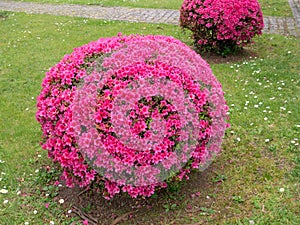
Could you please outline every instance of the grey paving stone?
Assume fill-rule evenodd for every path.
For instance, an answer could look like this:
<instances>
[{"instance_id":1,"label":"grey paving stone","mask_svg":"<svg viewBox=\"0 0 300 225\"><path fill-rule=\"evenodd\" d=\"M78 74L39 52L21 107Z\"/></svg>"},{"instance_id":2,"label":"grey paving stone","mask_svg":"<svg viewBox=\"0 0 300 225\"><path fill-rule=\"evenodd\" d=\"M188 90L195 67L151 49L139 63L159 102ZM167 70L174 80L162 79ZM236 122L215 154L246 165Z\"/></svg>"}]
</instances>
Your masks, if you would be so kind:
<instances>
[{"instance_id":1,"label":"grey paving stone","mask_svg":"<svg viewBox=\"0 0 300 225\"><path fill-rule=\"evenodd\" d=\"M174 24L179 25L179 16L180 14L178 10L156 9L145 9L121 7L106 7L86 5L64 4L44 4L28 2L17 2L0 0L0 10L23 12L31 14L47 14L69 16L98 19L109 20L115 20L135 22L158 23ZM300 0L289 0L291 6L294 14L295 18L269 17L264 17L265 27L263 31L265 33L275 33L300 37L300 24L299 11L300 7L299 4Z\"/></svg>"},{"instance_id":2,"label":"grey paving stone","mask_svg":"<svg viewBox=\"0 0 300 225\"><path fill-rule=\"evenodd\" d=\"M300 0L288 0L293 13L293 15L296 21L298 29L300 30Z\"/></svg>"}]
</instances>

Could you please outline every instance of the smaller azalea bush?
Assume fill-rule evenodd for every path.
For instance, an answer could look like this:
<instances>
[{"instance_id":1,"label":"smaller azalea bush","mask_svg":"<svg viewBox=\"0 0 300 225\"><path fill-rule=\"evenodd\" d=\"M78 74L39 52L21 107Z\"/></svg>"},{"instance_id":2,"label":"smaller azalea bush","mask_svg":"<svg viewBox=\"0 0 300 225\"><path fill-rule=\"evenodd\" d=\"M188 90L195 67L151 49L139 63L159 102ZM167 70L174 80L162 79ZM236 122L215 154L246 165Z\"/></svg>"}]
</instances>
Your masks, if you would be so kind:
<instances>
[{"instance_id":1,"label":"smaller azalea bush","mask_svg":"<svg viewBox=\"0 0 300 225\"><path fill-rule=\"evenodd\" d=\"M104 187L101 192L107 200L123 190L133 197L142 196L151 196L158 188L166 188L168 181L187 179L191 169L204 170L219 152L223 136L227 125L227 107L221 85L217 80L206 62L186 45L171 37L131 35L100 39L75 49L70 55L66 55L60 62L48 71L42 85L42 91L38 98L36 117L42 128L44 139L43 148L47 150L50 158L61 166L63 171L61 177L70 188L76 185L84 187L94 184Z\"/></svg>"},{"instance_id":2,"label":"smaller azalea bush","mask_svg":"<svg viewBox=\"0 0 300 225\"><path fill-rule=\"evenodd\" d=\"M180 25L181 27L192 31L192 37L195 43L196 48L202 52L209 52L211 51L216 52L222 55L226 55L240 49L245 45L252 42L252 38L256 35L261 35L264 26L262 12L258 0L184 0L180 10Z\"/></svg>"}]
</instances>

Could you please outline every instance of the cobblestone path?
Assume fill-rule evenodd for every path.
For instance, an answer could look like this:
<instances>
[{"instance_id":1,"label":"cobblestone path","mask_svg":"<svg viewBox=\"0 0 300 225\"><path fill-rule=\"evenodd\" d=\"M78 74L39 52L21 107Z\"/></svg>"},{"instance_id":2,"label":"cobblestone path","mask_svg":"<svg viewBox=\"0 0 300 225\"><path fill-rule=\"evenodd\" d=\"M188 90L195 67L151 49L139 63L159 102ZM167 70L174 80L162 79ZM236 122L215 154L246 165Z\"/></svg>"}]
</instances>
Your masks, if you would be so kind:
<instances>
[{"instance_id":1,"label":"cobblestone path","mask_svg":"<svg viewBox=\"0 0 300 225\"><path fill-rule=\"evenodd\" d=\"M178 24L179 18L179 10L155 9L127 8L128 7L107 7L83 5L67 4L43 4L28 2L17 2L0 0L0 10L20 12L24 12L34 14L47 14L69 16L89 18L108 20L115 20L135 22L157 23ZM288 0L292 9L294 17L275 17L265 16L264 19L265 24L264 33L274 33L286 35L292 35L300 38L300 18L299 14L300 6L300 0Z\"/></svg>"}]
</instances>

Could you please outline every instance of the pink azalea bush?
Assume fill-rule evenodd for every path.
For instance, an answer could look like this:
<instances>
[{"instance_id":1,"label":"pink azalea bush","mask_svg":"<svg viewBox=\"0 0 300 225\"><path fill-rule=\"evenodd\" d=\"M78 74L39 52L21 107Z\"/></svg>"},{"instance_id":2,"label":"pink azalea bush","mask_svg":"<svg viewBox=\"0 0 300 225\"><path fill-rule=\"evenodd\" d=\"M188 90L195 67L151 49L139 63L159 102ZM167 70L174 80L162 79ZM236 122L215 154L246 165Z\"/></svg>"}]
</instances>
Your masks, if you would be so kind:
<instances>
[{"instance_id":1,"label":"pink azalea bush","mask_svg":"<svg viewBox=\"0 0 300 225\"><path fill-rule=\"evenodd\" d=\"M42 147L47 150L50 158L61 166L63 171L61 177L70 188L76 185L83 187L96 183L104 186L102 193L107 200L120 192L126 192L132 197L152 195L156 189L167 187L167 181L187 179L191 169L204 170L220 151L220 147L225 130L228 126L226 114L228 110L221 85L217 80L206 62L186 45L172 37L160 36L118 35L117 37L103 38L75 49L47 72L42 84L42 89L37 101L37 121L41 124L44 140Z\"/></svg>"},{"instance_id":2,"label":"pink azalea bush","mask_svg":"<svg viewBox=\"0 0 300 225\"><path fill-rule=\"evenodd\" d=\"M197 48L201 51L213 51L225 55L251 42L252 38L256 35L261 35L264 25L262 13L258 0L238 0L240 1L232 0L184 0L180 10L180 26L192 31L192 37Z\"/></svg>"}]
</instances>

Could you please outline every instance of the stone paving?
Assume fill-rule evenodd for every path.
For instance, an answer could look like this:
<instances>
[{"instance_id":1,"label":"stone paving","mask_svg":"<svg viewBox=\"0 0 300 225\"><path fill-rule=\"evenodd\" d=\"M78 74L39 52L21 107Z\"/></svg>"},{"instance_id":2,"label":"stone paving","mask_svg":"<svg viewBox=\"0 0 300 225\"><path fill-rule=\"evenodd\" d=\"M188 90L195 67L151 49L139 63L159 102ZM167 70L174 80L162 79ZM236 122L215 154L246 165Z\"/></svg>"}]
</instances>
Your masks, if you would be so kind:
<instances>
[{"instance_id":1,"label":"stone paving","mask_svg":"<svg viewBox=\"0 0 300 225\"><path fill-rule=\"evenodd\" d=\"M0 10L20 12L24 12L32 14L45 14L80 17L107 20L114 20L134 22L159 23L172 24L178 25L179 19L179 10L157 9L144 9L138 8L116 7L107 7L86 5L64 4L43 4L28 2L17 2L0 0ZM293 12L294 18L290 17L275 17L265 16L264 19L265 26L264 31L266 33L274 33L293 36L300 37L300 0L289 0L289 2Z\"/></svg>"},{"instance_id":2,"label":"stone paving","mask_svg":"<svg viewBox=\"0 0 300 225\"><path fill-rule=\"evenodd\" d=\"M293 13L293 15L297 24L298 29L300 30L300 0L289 0L289 3Z\"/></svg>"},{"instance_id":3,"label":"stone paving","mask_svg":"<svg viewBox=\"0 0 300 225\"><path fill-rule=\"evenodd\" d=\"M300 37L300 28L297 27L297 24L295 19L294 18L286 17L274 17L268 16L270 17L264 17L264 22L265 26L263 32L266 33L273 33L285 35L291 35L296 37Z\"/></svg>"}]
</instances>

